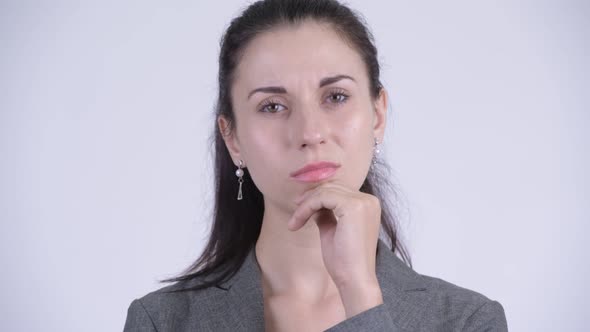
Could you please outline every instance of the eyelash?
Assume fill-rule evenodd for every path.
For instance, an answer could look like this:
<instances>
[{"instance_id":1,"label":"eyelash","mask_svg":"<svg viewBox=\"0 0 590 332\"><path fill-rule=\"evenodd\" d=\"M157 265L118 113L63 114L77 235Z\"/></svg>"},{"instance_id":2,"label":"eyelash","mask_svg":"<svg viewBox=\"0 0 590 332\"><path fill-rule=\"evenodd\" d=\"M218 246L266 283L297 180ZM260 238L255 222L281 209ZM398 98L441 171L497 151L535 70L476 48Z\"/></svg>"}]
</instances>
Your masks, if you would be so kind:
<instances>
[{"instance_id":1,"label":"eyelash","mask_svg":"<svg viewBox=\"0 0 590 332\"><path fill-rule=\"evenodd\" d=\"M328 96L328 98L330 98L334 96L341 96L343 97L342 101L335 102L338 104L341 104L346 102L348 100L349 96L344 90L334 90L333 92L332 90Z\"/></svg>"},{"instance_id":2,"label":"eyelash","mask_svg":"<svg viewBox=\"0 0 590 332\"><path fill-rule=\"evenodd\" d=\"M267 110L269 106L280 106L284 107L280 102L272 99L271 99L264 101L261 105L259 111L265 113L270 113L272 114L280 112L278 111L269 111ZM342 104L346 103L349 97L348 93L347 95L343 90L335 90L330 92L327 98L328 99L330 99L335 96L342 96L341 101L338 101L334 103L336 104Z\"/></svg>"},{"instance_id":3,"label":"eyelash","mask_svg":"<svg viewBox=\"0 0 590 332\"><path fill-rule=\"evenodd\" d=\"M267 110L268 107L273 106L282 106L279 102L272 99L268 100L267 100L262 103L260 108L259 111L261 112L275 114L273 113L277 113L277 111L272 112Z\"/></svg>"}]
</instances>

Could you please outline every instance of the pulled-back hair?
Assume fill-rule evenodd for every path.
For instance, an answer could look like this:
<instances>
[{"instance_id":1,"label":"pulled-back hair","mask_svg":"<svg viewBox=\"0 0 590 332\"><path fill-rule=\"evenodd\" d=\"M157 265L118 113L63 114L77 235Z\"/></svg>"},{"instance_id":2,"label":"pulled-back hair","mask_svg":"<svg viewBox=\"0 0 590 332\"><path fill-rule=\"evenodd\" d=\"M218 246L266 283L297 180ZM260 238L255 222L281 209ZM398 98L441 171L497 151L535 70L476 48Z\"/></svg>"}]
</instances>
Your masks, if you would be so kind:
<instances>
[{"instance_id":1,"label":"pulled-back hair","mask_svg":"<svg viewBox=\"0 0 590 332\"><path fill-rule=\"evenodd\" d=\"M360 54L366 66L371 97L376 99L383 87L380 81L380 70L373 38L362 18L346 6L334 0L264 0L253 3L242 12L240 16L233 19L222 38L219 59L218 86L218 96L215 110L216 118L223 116L228 122L229 132L235 130L235 116L230 94L236 68L247 45L260 34L283 25L294 25L310 20L328 24L349 45ZM235 200L239 185L234 174L236 169L223 139L223 134L215 121L213 132L215 199L213 210L213 222L209 239L200 257L188 268L177 277L162 280L162 282L187 281L196 278L203 278L203 281L191 289L199 289L217 285L231 278L241 266L249 252L253 249L260 233L264 211L263 195L254 184L247 169L244 169L243 200ZM386 236L392 251L398 254L402 260L411 266L409 255L399 238L397 227L397 219L388 201L396 197L394 188L389 181L389 167L380 159L371 167L360 191L377 196L381 203L381 227L382 235Z\"/></svg>"}]
</instances>

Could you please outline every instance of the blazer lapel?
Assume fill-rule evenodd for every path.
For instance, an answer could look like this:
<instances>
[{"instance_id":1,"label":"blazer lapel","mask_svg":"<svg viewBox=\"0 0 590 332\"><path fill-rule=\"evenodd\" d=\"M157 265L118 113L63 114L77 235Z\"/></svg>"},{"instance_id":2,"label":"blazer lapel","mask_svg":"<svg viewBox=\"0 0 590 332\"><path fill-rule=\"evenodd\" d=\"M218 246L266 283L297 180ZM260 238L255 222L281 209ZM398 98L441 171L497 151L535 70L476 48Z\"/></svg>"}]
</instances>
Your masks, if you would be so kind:
<instances>
[{"instance_id":1,"label":"blazer lapel","mask_svg":"<svg viewBox=\"0 0 590 332\"><path fill-rule=\"evenodd\" d=\"M422 302L415 299L418 294L426 302L428 298L426 285L419 274L414 271L392 252L382 240L379 240L376 267L377 276L382 292L383 300L392 316L393 321L401 328L407 330L416 330L420 319L422 319L426 306L417 304Z\"/></svg>"},{"instance_id":2,"label":"blazer lapel","mask_svg":"<svg viewBox=\"0 0 590 332\"><path fill-rule=\"evenodd\" d=\"M223 288L227 289L227 297L226 310L230 313L227 318L234 331L264 331L264 312L263 295L261 281L261 272L255 256L255 250L251 249L244 262L236 274L229 280L221 285Z\"/></svg>"}]
</instances>

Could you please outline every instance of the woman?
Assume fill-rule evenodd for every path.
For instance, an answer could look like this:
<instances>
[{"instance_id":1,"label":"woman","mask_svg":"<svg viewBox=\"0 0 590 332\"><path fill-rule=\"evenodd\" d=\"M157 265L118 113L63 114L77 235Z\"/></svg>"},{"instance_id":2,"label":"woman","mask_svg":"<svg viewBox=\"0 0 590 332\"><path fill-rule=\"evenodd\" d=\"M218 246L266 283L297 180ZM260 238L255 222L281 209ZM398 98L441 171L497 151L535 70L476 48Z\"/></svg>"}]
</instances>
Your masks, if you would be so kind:
<instances>
[{"instance_id":1,"label":"woman","mask_svg":"<svg viewBox=\"0 0 590 332\"><path fill-rule=\"evenodd\" d=\"M322 331L452 331L505 331L507 327L502 305L479 294L437 279L419 275L394 254L409 262L408 257L398 239L394 222L380 186L378 148L384 137L388 99L386 91L380 82L377 55L370 33L350 9L333 0L267 0L254 3L233 21L223 37L219 62L219 92L215 133L215 165L216 197L214 222L210 239L200 259L182 275L169 281L177 282L130 303L125 331L258 331L265 330ZM381 230L391 249L379 237Z\"/></svg>"}]
</instances>

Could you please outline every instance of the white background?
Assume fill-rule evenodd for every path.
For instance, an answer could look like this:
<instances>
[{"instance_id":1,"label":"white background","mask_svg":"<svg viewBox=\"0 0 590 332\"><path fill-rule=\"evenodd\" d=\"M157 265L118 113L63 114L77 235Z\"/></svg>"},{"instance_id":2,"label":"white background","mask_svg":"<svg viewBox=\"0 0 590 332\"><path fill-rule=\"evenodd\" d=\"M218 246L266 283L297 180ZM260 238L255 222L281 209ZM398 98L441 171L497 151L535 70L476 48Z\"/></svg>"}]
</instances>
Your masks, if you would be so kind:
<instances>
[{"instance_id":1,"label":"white background","mask_svg":"<svg viewBox=\"0 0 590 332\"><path fill-rule=\"evenodd\" d=\"M213 112L219 38L231 18L247 3L240 1L94 1L1 1L0 5L0 295L0 325L3 331L121 331L130 301L162 286L156 280L177 274L196 258L203 246L210 214L212 183L208 137L214 124ZM585 1L355 1L349 3L364 14L376 38L383 67L382 79L390 93L392 104L384 149L402 196L398 208L416 271L475 290L503 303L511 331L582 331L588 323L589 251L585 245L590 222L589 133L589 3Z\"/></svg>"}]
</instances>

